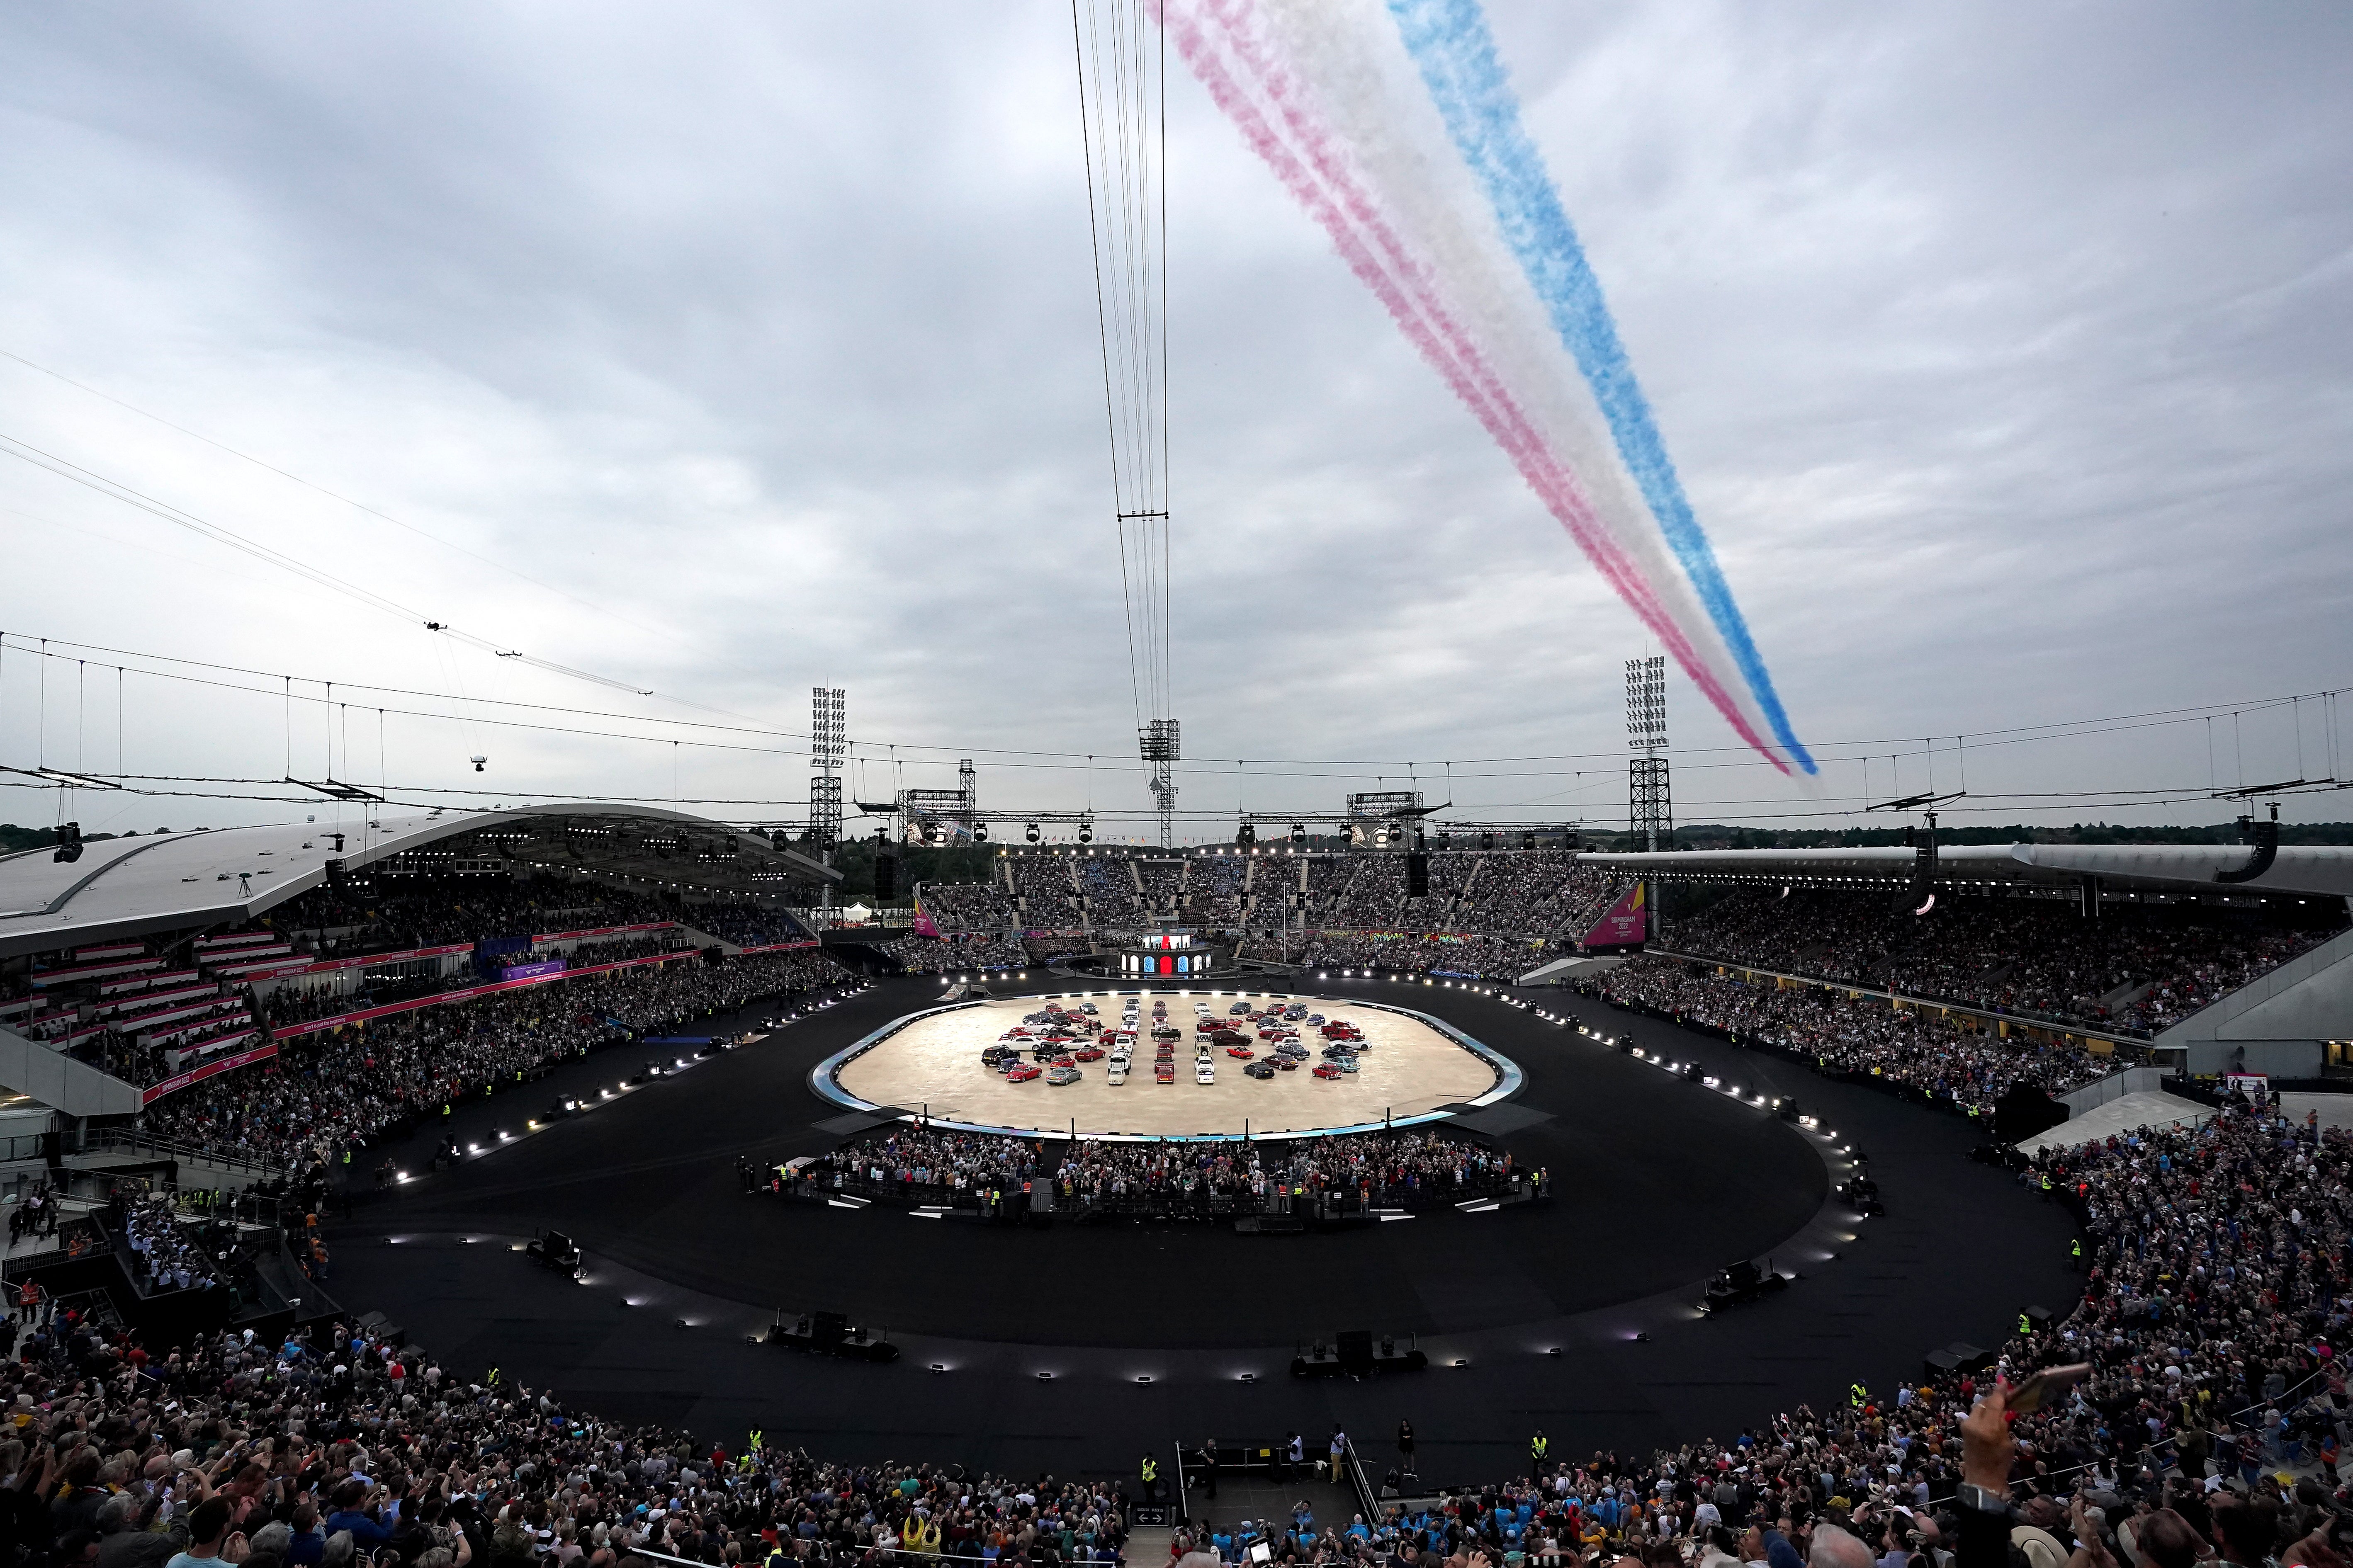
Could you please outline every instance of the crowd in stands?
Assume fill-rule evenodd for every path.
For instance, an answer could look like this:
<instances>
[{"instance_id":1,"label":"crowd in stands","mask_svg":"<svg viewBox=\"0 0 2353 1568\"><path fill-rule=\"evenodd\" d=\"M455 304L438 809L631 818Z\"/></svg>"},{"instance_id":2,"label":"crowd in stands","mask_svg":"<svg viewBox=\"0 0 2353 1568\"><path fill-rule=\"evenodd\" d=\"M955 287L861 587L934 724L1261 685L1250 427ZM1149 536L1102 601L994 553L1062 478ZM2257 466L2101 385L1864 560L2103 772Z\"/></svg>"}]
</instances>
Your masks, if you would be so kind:
<instances>
[{"instance_id":1,"label":"crowd in stands","mask_svg":"<svg viewBox=\"0 0 2353 1568\"><path fill-rule=\"evenodd\" d=\"M1000 931L963 932L936 939L915 936L902 937L874 945L899 962L907 973L942 973L989 969L1023 969L1030 962L1019 936Z\"/></svg>"},{"instance_id":2,"label":"crowd in stands","mask_svg":"<svg viewBox=\"0 0 2353 1568\"><path fill-rule=\"evenodd\" d=\"M275 1342L248 1330L208 1333L166 1351L51 1307L1 1326L0 1401L17 1414L0 1449L0 1559L23 1568L162 1568L164 1563L341 1568L652 1568L663 1558L730 1565L785 1561L828 1568L942 1553L1013 1563L1113 1563L1128 1532L1124 1501L1109 1482L1018 1480L920 1464L841 1465L751 1439L733 1447L671 1427L612 1424L482 1368L459 1373L415 1345L399 1347L339 1325Z\"/></svg>"},{"instance_id":3,"label":"crowd in stands","mask_svg":"<svg viewBox=\"0 0 2353 1568\"><path fill-rule=\"evenodd\" d=\"M1431 1132L1410 1131L1282 1141L1164 1140L1149 1142L1082 1142L1076 1147L1002 1134L963 1132L913 1124L844 1143L803 1173L819 1192L849 1188L911 1202L970 1203L991 1192L1019 1194L1034 1180L1050 1181L1066 1207L1177 1214L1215 1205L1219 1213L1255 1213L1278 1195L1307 1203L1328 1192L1368 1206L1406 1205L1506 1191L1520 1170L1507 1152Z\"/></svg>"},{"instance_id":4,"label":"crowd in stands","mask_svg":"<svg viewBox=\"0 0 2353 1568\"><path fill-rule=\"evenodd\" d=\"M126 1244L133 1254L134 1282L148 1291L216 1288L222 1282L214 1261L186 1226L180 1224L168 1202L159 1195L132 1202L121 1210Z\"/></svg>"},{"instance_id":5,"label":"crowd in stands","mask_svg":"<svg viewBox=\"0 0 2353 1568\"><path fill-rule=\"evenodd\" d=\"M2088 1230L2084 1299L2069 1317L2003 1344L1996 1374L1957 1373L1880 1389L1835 1390L1722 1441L1696 1440L1647 1454L1559 1454L1446 1497L1319 1525L1306 1512L1243 1529L1214 1521L1175 1546L1241 1560L1261 1538L1278 1561L1362 1564L1480 1560L1582 1568L1624 1560L1643 1567L2004 1568L2007 1563L2087 1568L2343 1568L2337 1460L2352 1423L2337 1346L2350 1326L2343 1258L2353 1159L2347 1136L2234 1109L2195 1129L2155 1130L2044 1154L2019 1178L2077 1207ZM546 1557L565 1568L638 1568L638 1551L726 1564L784 1556L811 1568L951 1556L1035 1564L1118 1561L1130 1504L1114 1483L1015 1482L936 1464L831 1465L787 1448L733 1447L672 1428L617 1426L535 1391L337 1329L277 1344L231 1331L164 1352L58 1312L9 1320L0 1400L19 1413L0 1460L16 1505L0 1511L0 1551L27 1568L154 1562L177 1550L248 1568L355 1563L357 1546L411 1568L452 1568L458 1557L512 1568ZM2004 1387L2032 1365L2088 1362L2089 1377L2031 1412L2007 1412ZM2018 1517L1973 1525L1953 1503L1963 1474L2015 1500ZM1358 1432L1357 1447L1379 1469L1388 1441Z\"/></svg>"},{"instance_id":6,"label":"crowd in stands","mask_svg":"<svg viewBox=\"0 0 2353 1568\"><path fill-rule=\"evenodd\" d=\"M1645 953L1629 959L1601 978L1597 993L1608 999L1709 1026L1805 1056L1830 1071L1860 1073L1924 1091L1973 1114L1989 1115L1993 1104L2021 1081L2057 1095L2095 1080L2122 1064L2078 1047L2038 1043L2018 1033L2005 1037L1970 1019L1938 1016L1917 1007L1896 1008L1882 997L1853 997L1820 987L1754 984L1663 954Z\"/></svg>"},{"instance_id":7,"label":"crowd in stands","mask_svg":"<svg viewBox=\"0 0 2353 1568\"><path fill-rule=\"evenodd\" d=\"M470 962L442 969L438 960L426 960L414 966L421 972L408 974L359 975L354 984L349 973L308 984L290 981L271 988L260 1004L267 1022L272 1027L316 1020L494 983L503 978L503 968L484 971ZM521 963L563 961L568 969L579 969L693 951L691 939L675 928L594 942L582 942L570 952L522 952L512 956Z\"/></svg>"},{"instance_id":8,"label":"crowd in stands","mask_svg":"<svg viewBox=\"0 0 2353 1568\"><path fill-rule=\"evenodd\" d=\"M1002 933L1014 930L1019 921L1011 896L994 883L955 884L932 882L923 884L917 890L918 903L943 936L968 932Z\"/></svg>"},{"instance_id":9,"label":"crowd in stands","mask_svg":"<svg viewBox=\"0 0 2353 1568\"><path fill-rule=\"evenodd\" d=\"M1018 896L1023 901L1018 921L1026 930L1064 931L1078 929L1082 922L1071 866L1080 862L1060 855L1021 854L1010 858Z\"/></svg>"},{"instance_id":10,"label":"crowd in stands","mask_svg":"<svg viewBox=\"0 0 2353 1568\"><path fill-rule=\"evenodd\" d=\"M2084 919L2073 903L2032 899L1940 899L1926 916L1892 906L1885 894L1741 889L1673 927L1664 945L1713 958L2044 1019L2146 1035L2165 1027L2312 947L2334 932L2175 920L2168 911L2109 910L2102 920Z\"/></svg>"},{"instance_id":11,"label":"crowd in stands","mask_svg":"<svg viewBox=\"0 0 2353 1568\"><path fill-rule=\"evenodd\" d=\"M1545 942L1529 938L1405 931L1368 932L1321 931L1311 933L1300 963L1317 971L1374 969L1515 983L1519 976L1559 955Z\"/></svg>"},{"instance_id":12,"label":"crowd in stands","mask_svg":"<svg viewBox=\"0 0 2353 1568\"><path fill-rule=\"evenodd\" d=\"M765 908L749 901L714 900L684 906L674 917L686 925L724 942L742 947L761 947L809 940L811 935L785 910Z\"/></svg>"},{"instance_id":13,"label":"crowd in stands","mask_svg":"<svg viewBox=\"0 0 2353 1568\"><path fill-rule=\"evenodd\" d=\"M1251 878L1251 858L1237 857L1197 857L1191 859L1181 907L1185 923L1229 930L1242 923L1243 908ZM1282 893L1296 884L1288 882L1269 889L1271 902L1279 905ZM1286 865L1279 868L1281 877L1292 877L1293 868Z\"/></svg>"},{"instance_id":14,"label":"crowd in stands","mask_svg":"<svg viewBox=\"0 0 2353 1568\"><path fill-rule=\"evenodd\" d=\"M1128 858L1102 856L1073 858L1069 863L1077 888L1084 899L1087 923L1095 929L1138 927L1145 923L1145 906Z\"/></svg>"},{"instance_id":15,"label":"crowd in stands","mask_svg":"<svg viewBox=\"0 0 2353 1568\"><path fill-rule=\"evenodd\" d=\"M290 1037L275 1058L216 1076L155 1100L143 1113L147 1132L210 1152L291 1169L334 1160L343 1150L458 1099L522 1080L603 1044L672 1030L765 997L829 991L851 983L818 949L733 958L714 966L695 958L543 984L391 1016L365 1025Z\"/></svg>"},{"instance_id":16,"label":"crowd in stands","mask_svg":"<svg viewBox=\"0 0 2353 1568\"><path fill-rule=\"evenodd\" d=\"M1152 915L1174 916L1181 912L1189 861L1175 859L1140 859L1134 862L1143 890L1143 900L1146 911Z\"/></svg>"},{"instance_id":17,"label":"crowd in stands","mask_svg":"<svg viewBox=\"0 0 2353 1568\"><path fill-rule=\"evenodd\" d=\"M314 888L268 911L260 925L290 938L303 939L323 957L399 951L478 940L485 935L525 935L599 926L649 922L677 918L676 910L657 898L596 884L550 878L515 879L497 876L407 877L376 876L362 883Z\"/></svg>"}]
</instances>

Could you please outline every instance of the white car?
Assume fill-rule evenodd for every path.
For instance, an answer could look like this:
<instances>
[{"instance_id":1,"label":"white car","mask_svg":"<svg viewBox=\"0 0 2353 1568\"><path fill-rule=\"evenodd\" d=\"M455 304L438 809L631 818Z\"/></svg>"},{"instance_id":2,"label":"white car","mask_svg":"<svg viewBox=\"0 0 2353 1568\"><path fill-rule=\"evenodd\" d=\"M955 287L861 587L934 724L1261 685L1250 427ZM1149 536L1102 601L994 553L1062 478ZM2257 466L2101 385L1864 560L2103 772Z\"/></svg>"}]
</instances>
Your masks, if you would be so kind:
<instances>
[{"instance_id":1,"label":"white car","mask_svg":"<svg viewBox=\"0 0 2353 1568\"><path fill-rule=\"evenodd\" d=\"M1212 1085L1215 1080L1215 1067L1211 1061L1205 1059L1197 1062L1196 1074L1196 1082L1202 1085Z\"/></svg>"},{"instance_id":2,"label":"white car","mask_svg":"<svg viewBox=\"0 0 2353 1568\"><path fill-rule=\"evenodd\" d=\"M1110 1064L1107 1074L1107 1083L1114 1087L1124 1085L1128 1076L1128 1066L1124 1060L1114 1060Z\"/></svg>"}]
</instances>

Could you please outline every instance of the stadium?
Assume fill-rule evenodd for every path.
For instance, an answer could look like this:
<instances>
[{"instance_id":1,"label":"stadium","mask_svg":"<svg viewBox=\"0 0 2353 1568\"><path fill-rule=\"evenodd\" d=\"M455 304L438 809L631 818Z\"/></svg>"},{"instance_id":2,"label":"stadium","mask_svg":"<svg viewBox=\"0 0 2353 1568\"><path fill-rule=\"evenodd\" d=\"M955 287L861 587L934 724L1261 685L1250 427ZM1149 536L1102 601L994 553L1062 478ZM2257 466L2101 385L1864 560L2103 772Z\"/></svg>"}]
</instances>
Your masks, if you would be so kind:
<instances>
[{"instance_id":1,"label":"stadium","mask_svg":"<svg viewBox=\"0 0 2353 1568\"><path fill-rule=\"evenodd\" d=\"M269 20L242 0L139 52L79 14L8 21L13 304L0 347L0 455L16 547L0 597L0 1563L5 1568L2352 1568L2353 825L2328 819L2344 789L2341 570L2341 397L2288 378L2340 310L2263 314L2344 278L2345 226L2270 111L2342 112L2301 19L1983 20L1609 17L1475 1L1090 0L972 15L718 5L661 25L592 4L565 26L498 6L461 31L386 16Z\"/></svg>"}]
</instances>

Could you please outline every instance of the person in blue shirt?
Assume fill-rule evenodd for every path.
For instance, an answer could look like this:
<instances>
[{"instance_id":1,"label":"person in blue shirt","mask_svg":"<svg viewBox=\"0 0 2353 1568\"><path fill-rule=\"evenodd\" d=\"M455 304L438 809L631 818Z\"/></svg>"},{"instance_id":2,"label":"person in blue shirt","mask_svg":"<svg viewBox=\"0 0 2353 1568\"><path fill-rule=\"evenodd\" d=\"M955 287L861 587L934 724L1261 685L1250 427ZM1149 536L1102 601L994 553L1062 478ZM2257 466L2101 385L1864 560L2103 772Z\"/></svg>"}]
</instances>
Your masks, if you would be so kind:
<instances>
[{"instance_id":1,"label":"person in blue shirt","mask_svg":"<svg viewBox=\"0 0 2353 1568\"><path fill-rule=\"evenodd\" d=\"M327 1536L347 1531L352 1534L354 1545L381 1545L390 1540L397 1519L397 1503L388 1504L394 1522L380 1522L360 1509L368 1493L367 1484L361 1479L348 1479L337 1488L332 1499L333 1510L322 1523Z\"/></svg>"}]
</instances>

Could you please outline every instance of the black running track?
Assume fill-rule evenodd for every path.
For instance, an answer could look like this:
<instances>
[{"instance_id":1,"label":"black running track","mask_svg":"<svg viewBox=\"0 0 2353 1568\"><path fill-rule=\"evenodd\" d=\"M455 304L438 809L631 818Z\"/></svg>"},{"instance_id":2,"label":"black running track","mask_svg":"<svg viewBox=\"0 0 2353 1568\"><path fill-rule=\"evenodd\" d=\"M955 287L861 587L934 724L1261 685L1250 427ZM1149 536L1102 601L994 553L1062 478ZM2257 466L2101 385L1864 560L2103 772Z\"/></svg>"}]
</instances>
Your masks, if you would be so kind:
<instances>
[{"instance_id":1,"label":"black running track","mask_svg":"<svg viewBox=\"0 0 2353 1568\"><path fill-rule=\"evenodd\" d=\"M1023 1473L1117 1476L1175 1438L1252 1442L1345 1424L1377 1467L1400 1417L1414 1421L1426 1483L1490 1479L1515 1468L1536 1426L1564 1453L1728 1436L1793 1404L1837 1399L1855 1376L1882 1388L1954 1339L1997 1345L2023 1306L2071 1304L2067 1216L1967 1158L1970 1124L1663 1024L1570 999L1567 1010L1760 1093L1793 1096L1871 1158L1891 1213L1861 1222L1830 1195L1835 1154L1802 1131L1492 998L1442 986L1330 981L1311 989L1420 1005L1517 1059L1528 1081L1512 1104L1546 1118L1504 1140L1523 1162L1548 1167L1559 1195L1550 1205L1479 1215L1444 1213L1337 1234L1254 1237L1208 1226L1006 1229L922 1220L884 1205L855 1212L742 1194L733 1171L739 1153L767 1164L838 1142L812 1124L835 1113L805 1087L809 1067L876 1025L934 1001L937 984L904 979L862 996L372 1205L335 1233L334 1294L352 1310L381 1309L459 1373L498 1363L505 1376L624 1420L661 1420L737 1443L747 1428L839 1458L950 1460ZM827 1361L745 1343L779 1308L839 1310L887 1330L904 1355L891 1365ZM1422 1373L1302 1383L1286 1375L1294 1343L1350 1327L1419 1337L1433 1365ZM605 1053L565 1068L538 1092L468 1108L450 1130L486 1145L550 1099L614 1082L650 1051ZM1779 1297L1704 1320L1693 1310L1706 1274L1735 1258L1769 1255L1805 1276ZM570 1231L589 1252L587 1284L568 1284L509 1249L538 1226ZM395 1156L420 1171L438 1127Z\"/></svg>"}]
</instances>

